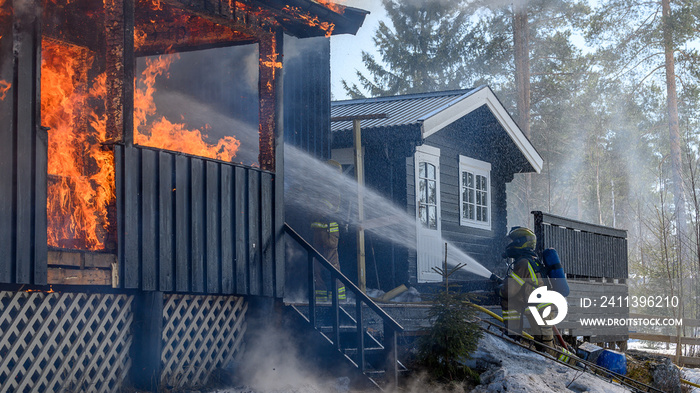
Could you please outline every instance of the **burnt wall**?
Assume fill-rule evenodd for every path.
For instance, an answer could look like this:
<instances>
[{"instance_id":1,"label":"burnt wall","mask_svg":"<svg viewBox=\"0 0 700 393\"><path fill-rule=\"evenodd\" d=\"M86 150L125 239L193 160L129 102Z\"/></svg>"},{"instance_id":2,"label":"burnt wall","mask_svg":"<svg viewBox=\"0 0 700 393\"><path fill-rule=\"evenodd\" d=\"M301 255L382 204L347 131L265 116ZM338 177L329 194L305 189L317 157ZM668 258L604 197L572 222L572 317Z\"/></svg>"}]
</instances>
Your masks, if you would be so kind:
<instances>
[{"instance_id":1,"label":"burnt wall","mask_svg":"<svg viewBox=\"0 0 700 393\"><path fill-rule=\"evenodd\" d=\"M45 284L47 267L46 200L47 132L40 128L39 99L40 35L40 24L30 5L16 9L15 14L10 13L13 1L7 1L0 9L0 87L0 251L0 283L35 284Z\"/></svg>"}]
</instances>

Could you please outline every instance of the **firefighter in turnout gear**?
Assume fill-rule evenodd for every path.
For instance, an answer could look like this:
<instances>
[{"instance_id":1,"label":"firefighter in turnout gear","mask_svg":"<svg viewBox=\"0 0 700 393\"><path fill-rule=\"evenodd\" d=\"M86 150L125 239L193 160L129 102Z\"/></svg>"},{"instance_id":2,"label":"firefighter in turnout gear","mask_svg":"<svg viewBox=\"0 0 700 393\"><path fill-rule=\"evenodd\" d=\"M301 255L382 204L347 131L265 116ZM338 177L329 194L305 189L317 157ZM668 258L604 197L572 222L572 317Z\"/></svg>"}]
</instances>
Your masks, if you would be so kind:
<instances>
[{"instance_id":1,"label":"firefighter in turnout gear","mask_svg":"<svg viewBox=\"0 0 700 393\"><path fill-rule=\"evenodd\" d=\"M544 271L535 251L536 241L536 236L530 229L522 227L513 227L507 236L511 241L507 246L503 257L510 258L514 261L510 266L508 275L498 290L501 300L502 314L504 324L509 331L519 334L523 331L523 316L529 320L530 332L537 342L564 352L564 356L538 344L537 351L545 351L561 361L573 364L577 358L565 348L561 348L554 343L553 329L550 325L540 326L530 312L528 301L530 295L536 288L548 285L540 271ZM550 302L536 305L538 311L552 305ZM552 312L544 320L552 320L556 316L556 312Z\"/></svg>"},{"instance_id":2,"label":"firefighter in turnout gear","mask_svg":"<svg viewBox=\"0 0 700 393\"><path fill-rule=\"evenodd\" d=\"M335 217L340 209L341 195L339 190L335 190L319 196L320 200L319 203L322 211L311 221L311 227L313 230L313 236L314 246L336 269L340 270L338 251L338 246L340 234L339 225ZM329 291L330 287L330 275L318 263L314 270L316 291L315 290L316 301L327 301L331 300L332 293ZM338 300L346 300L345 286L337 280ZM342 172L342 167L337 161L330 160L326 163Z\"/></svg>"}]
</instances>

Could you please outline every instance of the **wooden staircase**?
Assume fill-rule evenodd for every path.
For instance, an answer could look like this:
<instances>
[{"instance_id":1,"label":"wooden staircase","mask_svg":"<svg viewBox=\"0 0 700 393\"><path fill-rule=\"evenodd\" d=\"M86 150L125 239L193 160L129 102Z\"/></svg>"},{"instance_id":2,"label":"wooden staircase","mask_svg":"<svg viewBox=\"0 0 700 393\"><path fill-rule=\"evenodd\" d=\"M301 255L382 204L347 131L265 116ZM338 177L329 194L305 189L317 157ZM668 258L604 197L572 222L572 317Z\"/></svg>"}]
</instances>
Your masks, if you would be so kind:
<instances>
[{"instance_id":1,"label":"wooden staircase","mask_svg":"<svg viewBox=\"0 0 700 393\"><path fill-rule=\"evenodd\" d=\"M328 261L304 239L286 223L284 227L287 234L307 252L308 276L308 303L289 305L293 310L306 321L309 327L313 329L349 362L366 376L375 387L396 386L399 370L405 369L397 359L397 334L405 329ZM329 272L331 277L331 298L329 302L316 302L315 293L314 271L319 265ZM377 314L383 322L380 330L366 326L366 315L373 312ZM338 298L337 289L338 280L345 286L347 296L351 301L343 304Z\"/></svg>"}]
</instances>

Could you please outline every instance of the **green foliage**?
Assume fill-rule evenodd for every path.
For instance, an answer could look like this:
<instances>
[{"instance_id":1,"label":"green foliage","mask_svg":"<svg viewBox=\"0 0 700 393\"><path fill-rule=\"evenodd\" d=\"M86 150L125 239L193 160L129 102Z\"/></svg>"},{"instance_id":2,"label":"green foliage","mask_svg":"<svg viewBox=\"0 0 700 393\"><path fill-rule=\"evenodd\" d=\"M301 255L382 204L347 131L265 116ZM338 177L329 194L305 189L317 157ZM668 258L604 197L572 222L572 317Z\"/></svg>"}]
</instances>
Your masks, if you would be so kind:
<instances>
[{"instance_id":1,"label":"green foliage","mask_svg":"<svg viewBox=\"0 0 700 393\"><path fill-rule=\"evenodd\" d=\"M433 378L444 381L469 379L478 381L478 375L461 362L472 357L471 355L476 349L482 332L474 322L475 310L464 303L468 300L468 295L461 293L451 293L445 290L435 296L434 303L429 312L429 316L434 322L428 334L419 340L418 362Z\"/></svg>"},{"instance_id":2,"label":"green foliage","mask_svg":"<svg viewBox=\"0 0 700 393\"><path fill-rule=\"evenodd\" d=\"M371 76L366 76L358 71L361 87L342 82L346 91L355 98L362 97L366 90L372 96L380 96L455 89L467 87L471 74L468 53L474 48L475 42L482 41L467 28L469 15L465 10L464 1L441 0L429 1L409 1L381 0L392 23L381 22L375 34L374 41L382 57L380 62L368 53L363 52L362 59Z\"/></svg>"}]
</instances>

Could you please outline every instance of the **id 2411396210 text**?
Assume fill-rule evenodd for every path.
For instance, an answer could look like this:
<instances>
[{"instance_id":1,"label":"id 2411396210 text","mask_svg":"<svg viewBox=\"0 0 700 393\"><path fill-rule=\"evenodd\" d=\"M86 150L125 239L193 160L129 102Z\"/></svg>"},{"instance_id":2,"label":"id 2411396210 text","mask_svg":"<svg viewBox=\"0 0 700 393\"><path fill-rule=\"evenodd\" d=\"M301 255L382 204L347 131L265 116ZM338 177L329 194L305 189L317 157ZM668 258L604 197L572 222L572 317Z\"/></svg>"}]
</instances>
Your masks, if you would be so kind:
<instances>
[{"instance_id":1,"label":"id 2411396210 text","mask_svg":"<svg viewBox=\"0 0 700 393\"><path fill-rule=\"evenodd\" d=\"M579 307L584 308L598 307L602 308L611 307L630 307L635 308L640 307L644 308L648 307L663 308L674 308L679 306L679 300L677 296L663 296L659 295L641 296L607 296L603 295L598 298L588 298L584 297L580 299Z\"/></svg>"}]
</instances>

